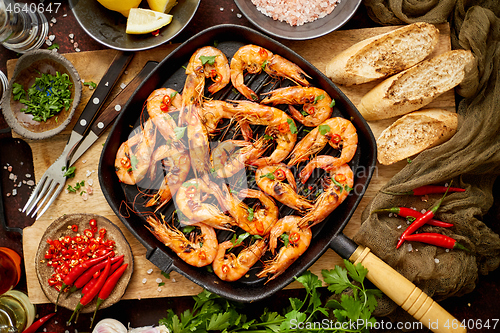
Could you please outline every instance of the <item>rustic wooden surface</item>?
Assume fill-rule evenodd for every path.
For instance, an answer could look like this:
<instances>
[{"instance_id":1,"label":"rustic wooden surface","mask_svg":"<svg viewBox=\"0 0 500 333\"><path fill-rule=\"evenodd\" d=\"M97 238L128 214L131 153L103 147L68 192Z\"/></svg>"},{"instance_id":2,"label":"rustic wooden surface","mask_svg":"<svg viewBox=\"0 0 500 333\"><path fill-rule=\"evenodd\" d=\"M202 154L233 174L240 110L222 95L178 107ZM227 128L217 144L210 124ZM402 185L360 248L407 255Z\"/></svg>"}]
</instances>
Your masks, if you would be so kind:
<instances>
[{"instance_id":1,"label":"rustic wooden surface","mask_svg":"<svg viewBox=\"0 0 500 333\"><path fill-rule=\"evenodd\" d=\"M108 205L99 186L97 174L99 159L107 134L104 134L75 164L77 169L75 178L69 180L67 184L82 180L93 179L93 193L86 202L79 196L72 193L62 193L46 213L30 227L24 229L23 246L29 298L34 303L46 303L47 300L40 287L34 270L35 264L33 260L41 237L47 226L54 220L64 214L90 212L105 216L121 228L131 245L136 264L135 269L124 299L134 299L194 295L200 292L201 288L176 272L172 272L170 281L162 277L158 268L145 259L146 250L128 231ZM314 40L285 43L322 71L332 56L359 41L391 30L396 27L380 27L378 28L338 31ZM101 50L64 54L74 65L83 80L98 82L107 69L117 50ZM40 141L27 141L32 148L35 174L35 179L39 179L48 167L55 161L62 151L66 143L73 124L70 124L67 130L55 137ZM406 162L400 162L390 166L382 166L378 164L370 184L363 199L344 232L348 237L352 237L359 228L361 222L360 214L382 185L403 167ZM129 82L148 60L160 61L178 45L174 44L159 47L152 50L137 52L131 63L113 91L111 97L119 92L121 84ZM334 265L342 263L342 259L329 249L311 268L312 272L319 276L322 269L332 269ZM356 105L364 94L377 83L370 83L353 87L339 86L351 101ZM437 26L441 32L439 41L431 57L450 50L449 26L445 24ZM442 95L428 106L437 107L455 111L454 95L451 91ZM394 119L368 123L376 138ZM74 122L93 92L84 86L80 107L74 116ZM8 76L12 75L15 64L15 59L7 63ZM165 285L158 289L157 278L162 278ZM298 288L301 284L293 283L286 288ZM150 274L146 273L150 269L154 271Z\"/></svg>"}]
</instances>

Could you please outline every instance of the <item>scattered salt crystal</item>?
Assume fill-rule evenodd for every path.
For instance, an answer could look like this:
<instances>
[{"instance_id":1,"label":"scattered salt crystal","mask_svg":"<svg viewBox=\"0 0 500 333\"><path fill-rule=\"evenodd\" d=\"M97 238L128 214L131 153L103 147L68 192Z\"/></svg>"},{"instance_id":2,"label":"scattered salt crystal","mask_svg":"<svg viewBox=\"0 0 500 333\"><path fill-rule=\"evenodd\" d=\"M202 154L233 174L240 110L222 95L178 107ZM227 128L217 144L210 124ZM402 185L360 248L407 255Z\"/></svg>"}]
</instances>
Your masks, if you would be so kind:
<instances>
[{"instance_id":1,"label":"scattered salt crystal","mask_svg":"<svg viewBox=\"0 0 500 333\"><path fill-rule=\"evenodd\" d=\"M446 248L445 252L449 252L451 250L447 249Z\"/></svg>"},{"instance_id":2,"label":"scattered salt crystal","mask_svg":"<svg viewBox=\"0 0 500 333\"><path fill-rule=\"evenodd\" d=\"M6 193L6 196L9 197L11 196L11 193Z\"/></svg>"},{"instance_id":3,"label":"scattered salt crystal","mask_svg":"<svg viewBox=\"0 0 500 333\"><path fill-rule=\"evenodd\" d=\"M222 7L220 7L220 11L224 11L224 8Z\"/></svg>"},{"instance_id":4,"label":"scattered salt crystal","mask_svg":"<svg viewBox=\"0 0 500 333\"><path fill-rule=\"evenodd\" d=\"M64 13L66 14L63 14L63 17L67 17L68 14Z\"/></svg>"},{"instance_id":5,"label":"scattered salt crystal","mask_svg":"<svg viewBox=\"0 0 500 333\"><path fill-rule=\"evenodd\" d=\"M240 18L243 16L239 13L238 12L236 16L238 17L236 18Z\"/></svg>"},{"instance_id":6,"label":"scattered salt crystal","mask_svg":"<svg viewBox=\"0 0 500 333\"><path fill-rule=\"evenodd\" d=\"M437 265L440 261L438 258L435 258L434 261Z\"/></svg>"},{"instance_id":7,"label":"scattered salt crystal","mask_svg":"<svg viewBox=\"0 0 500 333\"><path fill-rule=\"evenodd\" d=\"M162 281L162 279L161 278L157 278L156 281L156 283L161 283Z\"/></svg>"},{"instance_id":8,"label":"scattered salt crystal","mask_svg":"<svg viewBox=\"0 0 500 333\"><path fill-rule=\"evenodd\" d=\"M69 330L65 330L65 333L69 333Z\"/></svg>"},{"instance_id":9,"label":"scattered salt crystal","mask_svg":"<svg viewBox=\"0 0 500 333\"><path fill-rule=\"evenodd\" d=\"M19 210L17 211L22 212L22 209L20 208L17 209Z\"/></svg>"},{"instance_id":10,"label":"scattered salt crystal","mask_svg":"<svg viewBox=\"0 0 500 333\"><path fill-rule=\"evenodd\" d=\"M58 324L58 321L54 321L54 324Z\"/></svg>"},{"instance_id":11,"label":"scattered salt crystal","mask_svg":"<svg viewBox=\"0 0 500 333\"><path fill-rule=\"evenodd\" d=\"M91 186L87 186L86 189L86 193L87 191L88 195L92 195L93 193L93 188Z\"/></svg>"},{"instance_id":12,"label":"scattered salt crystal","mask_svg":"<svg viewBox=\"0 0 500 333\"><path fill-rule=\"evenodd\" d=\"M158 287L157 290L159 292L163 291L162 290L161 287Z\"/></svg>"},{"instance_id":13,"label":"scattered salt crystal","mask_svg":"<svg viewBox=\"0 0 500 333\"><path fill-rule=\"evenodd\" d=\"M54 25L57 21L55 17L52 17L51 21Z\"/></svg>"},{"instance_id":14,"label":"scattered salt crystal","mask_svg":"<svg viewBox=\"0 0 500 333\"><path fill-rule=\"evenodd\" d=\"M13 173L10 173L9 176L9 180L13 180L17 178Z\"/></svg>"},{"instance_id":15,"label":"scattered salt crystal","mask_svg":"<svg viewBox=\"0 0 500 333\"><path fill-rule=\"evenodd\" d=\"M87 161L88 160L82 160L82 162L84 165Z\"/></svg>"},{"instance_id":16,"label":"scattered salt crystal","mask_svg":"<svg viewBox=\"0 0 500 333\"><path fill-rule=\"evenodd\" d=\"M142 282L144 285L147 281L147 279L145 278L143 278Z\"/></svg>"},{"instance_id":17,"label":"scattered salt crystal","mask_svg":"<svg viewBox=\"0 0 500 333\"><path fill-rule=\"evenodd\" d=\"M423 214L427 213L426 212L425 208L424 210L423 208L420 212Z\"/></svg>"},{"instance_id":18,"label":"scattered salt crystal","mask_svg":"<svg viewBox=\"0 0 500 333\"><path fill-rule=\"evenodd\" d=\"M16 186L21 187L23 183L24 182L18 182L20 183Z\"/></svg>"},{"instance_id":19,"label":"scattered salt crystal","mask_svg":"<svg viewBox=\"0 0 500 333\"><path fill-rule=\"evenodd\" d=\"M389 213L388 217L393 217L393 213Z\"/></svg>"},{"instance_id":20,"label":"scattered salt crystal","mask_svg":"<svg viewBox=\"0 0 500 333\"><path fill-rule=\"evenodd\" d=\"M31 174L26 174L25 177L27 178L31 178Z\"/></svg>"},{"instance_id":21,"label":"scattered salt crystal","mask_svg":"<svg viewBox=\"0 0 500 333\"><path fill-rule=\"evenodd\" d=\"M7 169L9 172L12 172L13 168L12 166L8 166Z\"/></svg>"},{"instance_id":22,"label":"scattered salt crystal","mask_svg":"<svg viewBox=\"0 0 500 333\"><path fill-rule=\"evenodd\" d=\"M82 51L78 48L75 48L76 53L77 52L78 52Z\"/></svg>"},{"instance_id":23,"label":"scattered salt crystal","mask_svg":"<svg viewBox=\"0 0 500 333\"><path fill-rule=\"evenodd\" d=\"M33 180L29 180L25 183L29 186L31 186L35 185L35 182Z\"/></svg>"},{"instance_id":24,"label":"scattered salt crystal","mask_svg":"<svg viewBox=\"0 0 500 333\"><path fill-rule=\"evenodd\" d=\"M149 269L147 272L147 274L152 274L153 270L154 269Z\"/></svg>"},{"instance_id":25,"label":"scattered salt crystal","mask_svg":"<svg viewBox=\"0 0 500 333\"><path fill-rule=\"evenodd\" d=\"M444 186L447 187L450 185L447 183L446 182Z\"/></svg>"},{"instance_id":26,"label":"scattered salt crystal","mask_svg":"<svg viewBox=\"0 0 500 333\"><path fill-rule=\"evenodd\" d=\"M93 186L93 179L88 179L88 181L87 181L89 186Z\"/></svg>"},{"instance_id":27,"label":"scattered salt crystal","mask_svg":"<svg viewBox=\"0 0 500 333\"><path fill-rule=\"evenodd\" d=\"M397 229L401 229L402 227L400 224L397 228Z\"/></svg>"},{"instance_id":28,"label":"scattered salt crystal","mask_svg":"<svg viewBox=\"0 0 500 333\"><path fill-rule=\"evenodd\" d=\"M12 192L12 196L16 196L17 194L17 189L13 189Z\"/></svg>"},{"instance_id":29,"label":"scattered salt crystal","mask_svg":"<svg viewBox=\"0 0 500 333\"><path fill-rule=\"evenodd\" d=\"M82 198L84 201L88 200L88 193L84 192L83 194L82 192Z\"/></svg>"},{"instance_id":30,"label":"scattered salt crystal","mask_svg":"<svg viewBox=\"0 0 500 333\"><path fill-rule=\"evenodd\" d=\"M49 35L48 38L50 41L54 41L56 36L54 35Z\"/></svg>"},{"instance_id":31,"label":"scattered salt crystal","mask_svg":"<svg viewBox=\"0 0 500 333\"><path fill-rule=\"evenodd\" d=\"M177 279L173 278L170 280L174 283L177 281L175 280Z\"/></svg>"},{"instance_id":32,"label":"scattered salt crystal","mask_svg":"<svg viewBox=\"0 0 500 333\"><path fill-rule=\"evenodd\" d=\"M408 247L408 252L410 252L414 249L413 248L411 244L409 244Z\"/></svg>"},{"instance_id":33,"label":"scattered salt crystal","mask_svg":"<svg viewBox=\"0 0 500 333\"><path fill-rule=\"evenodd\" d=\"M7 166L4 166L4 169L7 169Z\"/></svg>"},{"instance_id":34,"label":"scattered salt crystal","mask_svg":"<svg viewBox=\"0 0 500 333\"><path fill-rule=\"evenodd\" d=\"M75 38L74 37L74 34L72 33L71 33L67 36L71 39Z\"/></svg>"},{"instance_id":35,"label":"scattered salt crystal","mask_svg":"<svg viewBox=\"0 0 500 333\"><path fill-rule=\"evenodd\" d=\"M47 328L45 328L44 327L43 332L47 332Z\"/></svg>"}]
</instances>

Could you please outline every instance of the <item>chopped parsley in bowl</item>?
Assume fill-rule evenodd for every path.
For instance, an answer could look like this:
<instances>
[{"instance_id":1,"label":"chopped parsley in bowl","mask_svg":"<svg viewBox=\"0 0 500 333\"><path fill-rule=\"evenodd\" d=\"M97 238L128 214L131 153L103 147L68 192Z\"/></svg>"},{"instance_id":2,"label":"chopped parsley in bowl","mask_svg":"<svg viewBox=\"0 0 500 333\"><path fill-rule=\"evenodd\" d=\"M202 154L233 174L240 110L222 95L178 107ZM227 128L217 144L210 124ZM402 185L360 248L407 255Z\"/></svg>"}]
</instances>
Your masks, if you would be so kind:
<instances>
[{"instance_id":1,"label":"chopped parsley in bowl","mask_svg":"<svg viewBox=\"0 0 500 333\"><path fill-rule=\"evenodd\" d=\"M29 139L44 139L60 133L70 122L81 98L82 85L78 73L72 64L64 56L49 50L37 50L26 53L17 61L13 76L10 82L2 104L2 111L9 126L18 134Z\"/></svg>"}]
</instances>

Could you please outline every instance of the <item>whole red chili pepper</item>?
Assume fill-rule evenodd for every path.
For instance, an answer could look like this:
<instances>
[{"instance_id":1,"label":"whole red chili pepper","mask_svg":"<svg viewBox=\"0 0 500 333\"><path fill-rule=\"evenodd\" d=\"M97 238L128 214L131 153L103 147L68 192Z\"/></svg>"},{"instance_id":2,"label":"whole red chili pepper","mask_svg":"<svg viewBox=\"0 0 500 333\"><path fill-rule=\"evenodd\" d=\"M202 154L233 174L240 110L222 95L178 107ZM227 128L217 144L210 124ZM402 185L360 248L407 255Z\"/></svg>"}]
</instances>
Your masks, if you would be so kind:
<instances>
[{"instance_id":1,"label":"whole red chili pepper","mask_svg":"<svg viewBox=\"0 0 500 333\"><path fill-rule=\"evenodd\" d=\"M95 258L87 260L76 266L64 277L61 289L56 300L55 311L57 311L57 307L59 298L64 289L72 285L74 281L88 269L101 261L110 255L112 253L108 253L108 254Z\"/></svg>"},{"instance_id":2,"label":"whole red chili pepper","mask_svg":"<svg viewBox=\"0 0 500 333\"><path fill-rule=\"evenodd\" d=\"M410 208L404 207L394 207L390 208L380 209L372 211L372 215L374 213L387 212L399 215L399 216L407 218L410 217L415 219L421 217L423 214L420 212ZM454 224L437 220L435 219L431 219L426 223L433 226L441 227L445 227L445 228L454 226Z\"/></svg>"},{"instance_id":3,"label":"whole red chili pepper","mask_svg":"<svg viewBox=\"0 0 500 333\"><path fill-rule=\"evenodd\" d=\"M51 313L39 319L21 333L35 333L37 330L39 328L44 324L57 313L54 313L56 312L52 313Z\"/></svg>"},{"instance_id":4,"label":"whole red chili pepper","mask_svg":"<svg viewBox=\"0 0 500 333\"><path fill-rule=\"evenodd\" d=\"M73 285L70 289L69 292L74 292L79 289L84 287L92 278L95 273L101 270L105 267L106 263L105 261L104 261L97 264L90 268L86 271L75 281ZM124 256L125 255L122 255L111 258L111 264L114 264L119 262L123 262Z\"/></svg>"},{"instance_id":5,"label":"whole red chili pepper","mask_svg":"<svg viewBox=\"0 0 500 333\"><path fill-rule=\"evenodd\" d=\"M89 292L97 282L101 274L100 274L96 277L94 277L83 287L82 292L84 295ZM115 271L122 265L123 261L124 260L121 260L111 265L111 268L109 274L111 274Z\"/></svg>"},{"instance_id":6,"label":"whole red chili pepper","mask_svg":"<svg viewBox=\"0 0 500 333\"><path fill-rule=\"evenodd\" d=\"M469 251L468 249L459 243L454 239L448 236L440 234L434 233L421 233L417 234L408 235L406 238L407 241L416 241L433 245L438 246L449 249L460 249L464 250Z\"/></svg>"},{"instance_id":7,"label":"whole red chili pepper","mask_svg":"<svg viewBox=\"0 0 500 333\"><path fill-rule=\"evenodd\" d=\"M79 313L80 309L94 299L94 297L98 294L105 282L109 274L109 272L111 268L111 261L109 257L106 262L106 265L103 272L100 276L93 288L86 294L83 295L71 316L68 322L71 322L75 314ZM76 317L75 321L75 323L77 319Z\"/></svg>"},{"instance_id":8,"label":"whole red chili pepper","mask_svg":"<svg viewBox=\"0 0 500 333\"><path fill-rule=\"evenodd\" d=\"M111 274L101 289L98 296L96 306L91 322L91 327L92 327L95 317L97 311L104 300L108 298L111 293L114 289L117 283L120 278L124 273L128 266L127 262L126 264L121 265L113 274Z\"/></svg>"},{"instance_id":9,"label":"whole red chili pepper","mask_svg":"<svg viewBox=\"0 0 500 333\"><path fill-rule=\"evenodd\" d=\"M412 195L419 196L417 195L436 194L441 194L447 192L465 192L465 189L461 188L431 185L426 185L414 189L410 191L397 193L398 192L391 192L381 191L382 193L394 195Z\"/></svg>"},{"instance_id":10,"label":"whole red chili pepper","mask_svg":"<svg viewBox=\"0 0 500 333\"><path fill-rule=\"evenodd\" d=\"M424 225L431 219L432 219L442 203L444 199L447 194L447 190L441 199L432 207L425 213L414 221L403 233L400 238L397 244L397 249L401 246L407 236L412 234L419 228Z\"/></svg>"}]
</instances>

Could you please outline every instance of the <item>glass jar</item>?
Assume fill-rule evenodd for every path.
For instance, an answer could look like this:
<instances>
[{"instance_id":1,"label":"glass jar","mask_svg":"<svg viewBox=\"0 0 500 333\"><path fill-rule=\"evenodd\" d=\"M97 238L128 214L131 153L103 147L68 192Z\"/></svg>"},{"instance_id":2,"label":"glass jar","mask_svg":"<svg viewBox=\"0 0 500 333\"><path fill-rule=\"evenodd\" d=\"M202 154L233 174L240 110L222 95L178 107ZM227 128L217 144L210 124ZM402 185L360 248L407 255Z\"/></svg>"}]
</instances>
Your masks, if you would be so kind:
<instances>
[{"instance_id":1,"label":"glass jar","mask_svg":"<svg viewBox=\"0 0 500 333\"><path fill-rule=\"evenodd\" d=\"M21 291L11 290L0 296L0 333L15 332L22 332L32 324L35 318L36 311L34 306L30 301L27 295Z\"/></svg>"},{"instance_id":2,"label":"glass jar","mask_svg":"<svg viewBox=\"0 0 500 333\"><path fill-rule=\"evenodd\" d=\"M21 274L21 258L16 252L11 249L4 247L0 247L0 295L11 289L15 287L19 281Z\"/></svg>"}]
</instances>

